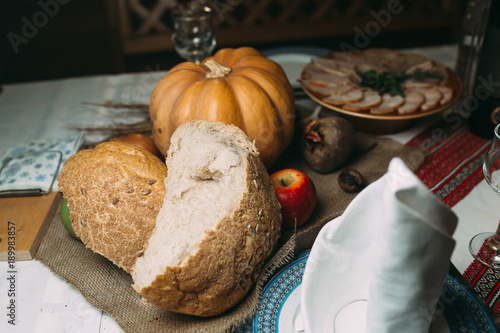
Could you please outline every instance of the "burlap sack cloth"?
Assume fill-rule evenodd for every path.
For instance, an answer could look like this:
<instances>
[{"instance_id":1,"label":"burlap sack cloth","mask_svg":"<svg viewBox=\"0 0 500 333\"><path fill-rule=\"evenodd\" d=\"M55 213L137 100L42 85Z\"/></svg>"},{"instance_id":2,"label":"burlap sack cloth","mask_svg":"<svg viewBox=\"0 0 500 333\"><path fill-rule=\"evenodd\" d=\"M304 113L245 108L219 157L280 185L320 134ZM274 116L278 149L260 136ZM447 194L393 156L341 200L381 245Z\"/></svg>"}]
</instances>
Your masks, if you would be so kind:
<instances>
[{"instance_id":1,"label":"burlap sack cloth","mask_svg":"<svg viewBox=\"0 0 500 333\"><path fill-rule=\"evenodd\" d=\"M272 169L293 168L303 171L309 175L317 187L318 201L314 213L306 225L297 229L284 231L279 247L264 269L255 288L233 309L222 315L211 318L200 318L173 313L159 309L151 304L143 304L142 299L131 287L132 279L126 272L113 265L110 261L86 248L82 243L72 238L63 227L59 211L54 217L34 258L45 264L55 273L77 288L90 304L110 314L124 331L133 333L140 332L183 332L208 333L232 331L244 321L254 315L259 303L262 289L268 279L272 275L296 253L311 247L318 232L325 223L340 215L355 195L346 193L339 187L337 181L338 171L330 174L322 175L311 170L301 156L300 151L290 148ZM358 147L366 148L376 141L376 146L362 153L358 149L341 168L356 168L365 178L369 184L384 174L391 159L397 156L402 158L413 171L422 163L424 156L422 152L414 148L404 146L390 139L366 137ZM290 147L297 147L296 143Z\"/></svg>"}]
</instances>

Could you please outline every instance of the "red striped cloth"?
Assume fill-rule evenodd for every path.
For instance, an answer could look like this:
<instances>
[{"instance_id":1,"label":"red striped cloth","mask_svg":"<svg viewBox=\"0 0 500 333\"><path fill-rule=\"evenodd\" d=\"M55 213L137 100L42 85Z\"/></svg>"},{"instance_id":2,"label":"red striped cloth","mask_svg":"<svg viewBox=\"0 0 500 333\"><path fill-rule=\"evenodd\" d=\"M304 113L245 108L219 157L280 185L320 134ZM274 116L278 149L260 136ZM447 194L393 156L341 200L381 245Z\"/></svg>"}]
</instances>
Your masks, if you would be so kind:
<instances>
[{"instance_id":1,"label":"red striped cloth","mask_svg":"<svg viewBox=\"0 0 500 333\"><path fill-rule=\"evenodd\" d=\"M443 120L425 130L407 143L408 146L421 147L426 153L426 157L422 165L415 173L424 184L440 199L449 207L452 207L462 199L483 179L482 166L484 156L489 146L489 141L471 133L465 121L447 122Z\"/></svg>"},{"instance_id":2,"label":"red striped cloth","mask_svg":"<svg viewBox=\"0 0 500 333\"><path fill-rule=\"evenodd\" d=\"M447 122L443 120L425 130L410 141L407 145L424 149L426 157L422 165L415 173L430 190L450 208L456 204L468 194L484 177L482 170L484 156L490 144L490 141L479 137L469 131L466 121ZM488 268L474 260L464 273L464 277L484 301L493 309L496 314L500 316L500 273Z\"/></svg>"},{"instance_id":3,"label":"red striped cloth","mask_svg":"<svg viewBox=\"0 0 500 333\"><path fill-rule=\"evenodd\" d=\"M496 271L483 265L477 261L475 259L464 273L464 277L479 295L494 311L498 315L500 315L500 271Z\"/></svg>"}]
</instances>

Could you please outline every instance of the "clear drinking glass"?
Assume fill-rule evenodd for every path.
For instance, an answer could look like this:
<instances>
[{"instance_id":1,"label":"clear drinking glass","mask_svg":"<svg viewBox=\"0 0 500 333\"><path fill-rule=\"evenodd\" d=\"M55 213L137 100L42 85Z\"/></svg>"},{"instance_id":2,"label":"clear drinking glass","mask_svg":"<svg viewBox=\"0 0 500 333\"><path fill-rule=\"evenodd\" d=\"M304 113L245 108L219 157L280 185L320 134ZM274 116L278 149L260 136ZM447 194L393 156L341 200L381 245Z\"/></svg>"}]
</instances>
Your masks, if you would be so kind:
<instances>
[{"instance_id":1,"label":"clear drinking glass","mask_svg":"<svg viewBox=\"0 0 500 333\"><path fill-rule=\"evenodd\" d=\"M486 266L495 269L500 269L500 221L495 233L489 232L482 233L477 235L472 238L469 245L469 249L474 258ZM494 128L494 135L489 149L486 154L483 166L483 171L487 182L494 191L500 196L500 124Z\"/></svg>"},{"instance_id":2,"label":"clear drinking glass","mask_svg":"<svg viewBox=\"0 0 500 333\"><path fill-rule=\"evenodd\" d=\"M212 14L212 9L208 6L201 3L191 2L186 4L179 4L172 13L173 27L172 41L176 51L181 57L188 61L199 63L212 53L216 45L216 39L213 31Z\"/></svg>"}]
</instances>

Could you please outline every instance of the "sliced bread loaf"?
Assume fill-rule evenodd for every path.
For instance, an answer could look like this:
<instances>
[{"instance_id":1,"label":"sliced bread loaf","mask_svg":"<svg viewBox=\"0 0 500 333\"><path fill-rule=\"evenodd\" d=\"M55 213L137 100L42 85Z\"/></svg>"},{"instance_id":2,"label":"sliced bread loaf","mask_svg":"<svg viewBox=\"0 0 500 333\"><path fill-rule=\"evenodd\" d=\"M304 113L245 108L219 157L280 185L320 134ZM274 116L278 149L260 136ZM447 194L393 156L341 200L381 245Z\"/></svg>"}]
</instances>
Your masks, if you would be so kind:
<instances>
[{"instance_id":1,"label":"sliced bread loaf","mask_svg":"<svg viewBox=\"0 0 500 333\"><path fill-rule=\"evenodd\" d=\"M272 183L255 146L237 126L203 120L193 120L180 125L173 135L166 160L169 172L165 182L166 193L163 204L156 220L156 228L142 257L138 258L131 272L134 283L133 288L147 300L159 307L176 312L200 316L213 316L228 310L241 300L254 284L266 260L275 246L280 235L281 221L280 206Z\"/></svg>"},{"instance_id":2,"label":"sliced bread loaf","mask_svg":"<svg viewBox=\"0 0 500 333\"><path fill-rule=\"evenodd\" d=\"M160 159L139 147L120 141L100 143L95 148L80 151L66 161L58 179L60 189L67 200L73 228L76 234L88 248L104 256L129 273L138 256L144 252L147 241L154 230L156 217L162 205L165 192L164 181L167 174L167 167Z\"/></svg>"}]
</instances>

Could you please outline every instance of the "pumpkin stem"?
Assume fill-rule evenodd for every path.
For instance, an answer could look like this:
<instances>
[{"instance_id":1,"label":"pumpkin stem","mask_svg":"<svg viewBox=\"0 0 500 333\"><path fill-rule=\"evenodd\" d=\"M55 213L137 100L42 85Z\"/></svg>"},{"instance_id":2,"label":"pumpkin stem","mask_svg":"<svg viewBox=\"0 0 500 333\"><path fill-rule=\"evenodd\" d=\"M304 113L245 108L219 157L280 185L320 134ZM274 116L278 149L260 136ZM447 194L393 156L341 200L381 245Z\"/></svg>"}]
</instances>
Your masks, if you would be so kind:
<instances>
[{"instance_id":1,"label":"pumpkin stem","mask_svg":"<svg viewBox=\"0 0 500 333\"><path fill-rule=\"evenodd\" d=\"M202 65L205 65L209 70L206 74L206 78L216 78L223 77L229 74L232 70L231 68L222 65L218 63L215 60L211 59L207 61Z\"/></svg>"}]
</instances>

